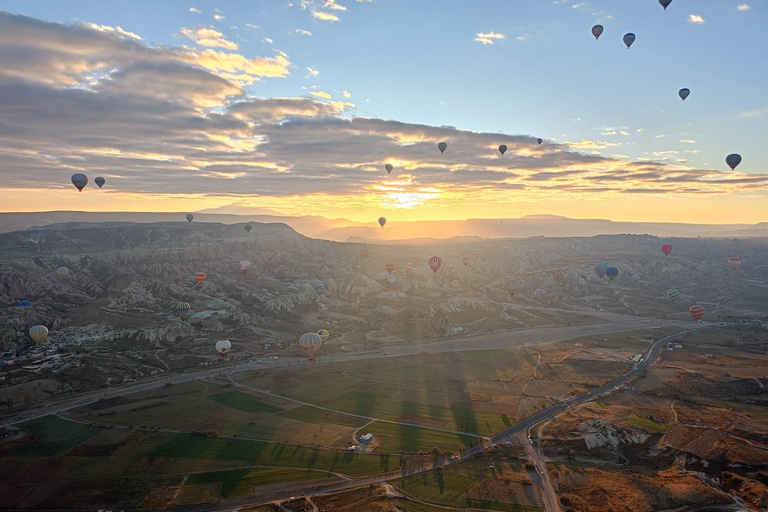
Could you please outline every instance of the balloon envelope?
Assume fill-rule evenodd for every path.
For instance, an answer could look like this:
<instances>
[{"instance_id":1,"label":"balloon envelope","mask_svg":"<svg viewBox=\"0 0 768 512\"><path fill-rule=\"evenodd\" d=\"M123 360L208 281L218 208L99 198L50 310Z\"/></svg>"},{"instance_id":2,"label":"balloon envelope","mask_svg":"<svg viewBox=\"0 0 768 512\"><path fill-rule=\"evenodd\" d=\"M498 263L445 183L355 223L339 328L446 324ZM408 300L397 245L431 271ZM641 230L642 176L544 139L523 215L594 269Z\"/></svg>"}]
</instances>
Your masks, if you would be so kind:
<instances>
[{"instance_id":1,"label":"balloon envelope","mask_svg":"<svg viewBox=\"0 0 768 512\"><path fill-rule=\"evenodd\" d=\"M537 142L540 146L541 145L543 141L543 139L539 138L538 137Z\"/></svg>"},{"instance_id":2,"label":"balloon envelope","mask_svg":"<svg viewBox=\"0 0 768 512\"><path fill-rule=\"evenodd\" d=\"M63 266L61 266L56 269L56 274L61 277L65 277L65 276L69 275L70 271L67 267Z\"/></svg>"},{"instance_id":3,"label":"balloon envelope","mask_svg":"<svg viewBox=\"0 0 768 512\"><path fill-rule=\"evenodd\" d=\"M564 275L562 272L556 272L554 275L554 279L559 283L563 282L565 276Z\"/></svg>"},{"instance_id":4,"label":"balloon envelope","mask_svg":"<svg viewBox=\"0 0 768 512\"><path fill-rule=\"evenodd\" d=\"M36 325L31 327L29 331L30 336L35 342L39 344L43 342L47 338L49 331L46 326L40 325Z\"/></svg>"},{"instance_id":5,"label":"balloon envelope","mask_svg":"<svg viewBox=\"0 0 768 512\"><path fill-rule=\"evenodd\" d=\"M413 264L409 262L410 263L406 263L405 267L407 271L411 271L413 268Z\"/></svg>"},{"instance_id":6,"label":"balloon envelope","mask_svg":"<svg viewBox=\"0 0 768 512\"><path fill-rule=\"evenodd\" d=\"M106 181L105 178L101 177L97 177L94 181L100 189L101 188L102 188Z\"/></svg>"},{"instance_id":7,"label":"balloon envelope","mask_svg":"<svg viewBox=\"0 0 768 512\"><path fill-rule=\"evenodd\" d=\"M631 33L627 33L623 38L624 43L627 47L629 49L634 42L636 38L635 34Z\"/></svg>"},{"instance_id":8,"label":"balloon envelope","mask_svg":"<svg viewBox=\"0 0 768 512\"><path fill-rule=\"evenodd\" d=\"M325 329L321 329L317 331L317 333L321 338L321 342L324 343L329 337L329 331Z\"/></svg>"},{"instance_id":9,"label":"balloon envelope","mask_svg":"<svg viewBox=\"0 0 768 512\"><path fill-rule=\"evenodd\" d=\"M188 222L192 222L193 218L194 220L194 215L190 213L186 214L186 220L188 220Z\"/></svg>"},{"instance_id":10,"label":"balloon envelope","mask_svg":"<svg viewBox=\"0 0 768 512\"><path fill-rule=\"evenodd\" d=\"M508 149L507 146L502 144L503 145L500 145L498 149L501 154L504 155L504 154L507 150Z\"/></svg>"},{"instance_id":11,"label":"balloon envelope","mask_svg":"<svg viewBox=\"0 0 768 512\"><path fill-rule=\"evenodd\" d=\"M396 276L390 274L390 275L387 276L387 280L389 284L394 284L396 281Z\"/></svg>"},{"instance_id":12,"label":"balloon envelope","mask_svg":"<svg viewBox=\"0 0 768 512\"><path fill-rule=\"evenodd\" d=\"M505 286L505 287L512 297L514 294L521 286L521 281L515 278L511 278L506 281Z\"/></svg>"},{"instance_id":13,"label":"balloon envelope","mask_svg":"<svg viewBox=\"0 0 768 512\"><path fill-rule=\"evenodd\" d=\"M619 272L618 268L614 267L608 267L605 272L608 277L612 281L616 278Z\"/></svg>"},{"instance_id":14,"label":"balloon envelope","mask_svg":"<svg viewBox=\"0 0 768 512\"><path fill-rule=\"evenodd\" d=\"M742 259L737 257L732 257L727 260L729 264L733 270L737 270L741 265L742 263Z\"/></svg>"},{"instance_id":15,"label":"balloon envelope","mask_svg":"<svg viewBox=\"0 0 768 512\"><path fill-rule=\"evenodd\" d=\"M74 186L80 191L87 185L88 179L86 175L80 173L76 173L71 176L71 180Z\"/></svg>"},{"instance_id":16,"label":"balloon envelope","mask_svg":"<svg viewBox=\"0 0 768 512\"><path fill-rule=\"evenodd\" d=\"M597 40L603 32L604 31L604 27L603 26L598 24L599 25L594 25L591 30L592 34L595 38Z\"/></svg>"},{"instance_id":17,"label":"balloon envelope","mask_svg":"<svg viewBox=\"0 0 768 512\"><path fill-rule=\"evenodd\" d=\"M386 171L389 173L391 173L393 169L393 165L389 163L388 162L385 166Z\"/></svg>"},{"instance_id":18,"label":"balloon envelope","mask_svg":"<svg viewBox=\"0 0 768 512\"><path fill-rule=\"evenodd\" d=\"M252 229L252 226L249 224L248 224L244 226L245 231L249 233Z\"/></svg>"},{"instance_id":19,"label":"balloon envelope","mask_svg":"<svg viewBox=\"0 0 768 512\"><path fill-rule=\"evenodd\" d=\"M731 154L726 157L726 162L729 167L733 170L741 163L742 159L742 157L738 154Z\"/></svg>"},{"instance_id":20,"label":"balloon envelope","mask_svg":"<svg viewBox=\"0 0 768 512\"><path fill-rule=\"evenodd\" d=\"M601 278L606 275L606 270L609 268L608 264L604 263L600 263L596 264L594 268L596 272L599 276Z\"/></svg>"},{"instance_id":21,"label":"balloon envelope","mask_svg":"<svg viewBox=\"0 0 768 512\"><path fill-rule=\"evenodd\" d=\"M429 265L433 272L437 272L440 268L442 264L442 259L438 256L433 256L429 261Z\"/></svg>"},{"instance_id":22,"label":"balloon envelope","mask_svg":"<svg viewBox=\"0 0 768 512\"><path fill-rule=\"evenodd\" d=\"M320 335L316 333L304 333L300 338L299 342L301 350L302 350L308 355L310 360L313 360L315 353L319 350L323 343L322 339Z\"/></svg>"},{"instance_id":23,"label":"balloon envelope","mask_svg":"<svg viewBox=\"0 0 768 512\"><path fill-rule=\"evenodd\" d=\"M468 265L470 261L468 257L464 257L463 259L462 257L462 262L464 266L466 266Z\"/></svg>"},{"instance_id":24,"label":"balloon envelope","mask_svg":"<svg viewBox=\"0 0 768 512\"><path fill-rule=\"evenodd\" d=\"M536 289L534 293L537 298L542 298L545 296L545 292L543 289L539 288L540 289Z\"/></svg>"},{"instance_id":25,"label":"balloon envelope","mask_svg":"<svg viewBox=\"0 0 768 512\"><path fill-rule=\"evenodd\" d=\"M666 243L661 246L661 249L665 256L672 252L673 246L674 245Z\"/></svg>"},{"instance_id":26,"label":"balloon envelope","mask_svg":"<svg viewBox=\"0 0 768 512\"><path fill-rule=\"evenodd\" d=\"M204 272L199 272L195 273L194 277L197 283L201 284L206 280L207 276Z\"/></svg>"},{"instance_id":27,"label":"balloon envelope","mask_svg":"<svg viewBox=\"0 0 768 512\"><path fill-rule=\"evenodd\" d=\"M690 90L687 88L683 88L679 90L679 95L682 100L685 101L685 100L690 94Z\"/></svg>"},{"instance_id":28,"label":"balloon envelope","mask_svg":"<svg viewBox=\"0 0 768 512\"><path fill-rule=\"evenodd\" d=\"M396 266L392 263L389 263L385 264L385 270L390 274L394 271L395 267Z\"/></svg>"},{"instance_id":29,"label":"balloon envelope","mask_svg":"<svg viewBox=\"0 0 768 512\"><path fill-rule=\"evenodd\" d=\"M33 305L31 301L25 300L23 300L18 303L18 307L21 309L28 309L32 307Z\"/></svg>"},{"instance_id":30,"label":"balloon envelope","mask_svg":"<svg viewBox=\"0 0 768 512\"><path fill-rule=\"evenodd\" d=\"M241 272L246 273L248 272L251 266L251 262L247 260L243 260L239 262L239 268Z\"/></svg>"},{"instance_id":31,"label":"balloon envelope","mask_svg":"<svg viewBox=\"0 0 768 512\"><path fill-rule=\"evenodd\" d=\"M215 345L215 348L219 355L224 356L231 350L231 342L228 340L218 340Z\"/></svg>"},{"instance_id":32,"label":"balloon envelope","mask_svg":"<svg viewBox=\"0 0 768 512\"><path fill-rule=\"evenodd\" d=\"M671 289L667 291L667 296L670 300L674 300L680 295L680 291L677 289Z\"/></svg>"},{"instance_id":33,"label":"balloon envelope","mask_svg":"<svg viewBox=\"0 0 768 512\"><path fill-rule=\"evenodd\" d=\"M182 314L189 312L191 308L190 304L186 302L178 302L175 307L176 311Z\"/></svg>"},{"instance_id":34,"label":"balloon envelope","mask_svg":"<svg viewBox=\"0 0 768 512\"><path fill-rule=\"evenodd\" d=\"M669 5L671 4L672 0L659 0L660 5L666 10Z\"/></svg>"},{"instance_id":35,"label":"balloon envelope","mask_svg":"<svg viewBox=\"0 0 768 512\"><path fill-rule=\"evenodd\" d=\"M385 217L380 217L378 220L378 222L382 228L383 228L387 221Z\"/></svg>"},{"instance_id":36,"label":"balloon envelope","mask_svg":"<svg viewBox=\"0 0 768 512\"><path fill-rule=\"evenodd\" d=\"M445 153L444 152L447 148L447 143L443 142L438 143L438 147L441 153Z\"/></svg>"},{"instance_id":37,"label":"balloon envelope","mask_svg":"<svg viewBox=\"0 0 768 512\"><path fill-rule=\"evenodd\" d=\"M366 250L362 250L360 253L363 258L365 258L370 254L369 250L365 249Z\"/></svg>"},{"instance_id":38,"label":"balloon envelope","mask_svg":"<svg viewBox=\"0 0 768 512\"><path fill-rule=\"evenodd\" d=\"M319 283L314 286L314 288L315 292L320 295L321 294L325 293L326 290L324 285L321 283Z\"/></svg>"},{"instance_id":39,"label":"balloon envelope","mask_svg":"<svg viewBox=\"0 0 768 512\"><path fill-rule=\"evenodd\" d=\"M703 306L696 305L689 307L689 312L694 319L699 322L703 319L706 314L706 310Z\"/></svg>"},{"instance_id":40,"label":"balloon envelope","mask_svg":"<svg viewBox=\"0 0 768 512\"><path fill-rule=\"evenodd\" d=\"M638 281L642 278L637 274L633 274L631 278L634 281Z\"/></svg>"}]
</instances>

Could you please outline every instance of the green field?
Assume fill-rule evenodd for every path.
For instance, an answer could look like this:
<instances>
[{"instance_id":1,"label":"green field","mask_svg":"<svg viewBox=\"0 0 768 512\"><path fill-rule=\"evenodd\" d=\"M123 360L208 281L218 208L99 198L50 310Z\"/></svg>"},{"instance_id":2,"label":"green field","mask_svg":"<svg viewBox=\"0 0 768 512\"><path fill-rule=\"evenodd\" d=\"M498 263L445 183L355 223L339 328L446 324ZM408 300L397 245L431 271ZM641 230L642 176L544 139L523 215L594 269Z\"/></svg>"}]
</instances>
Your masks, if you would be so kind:
<instances>
[{"instance_id":1,"label":"green field","mask_svg":"<svg viewBox=\"0 0 768 512\"><path fill-rule=\"evenodd\" d=\"M335 413L309 406L302 406L297 408L279 413L280 417L286 418L306 423L328 423L352 427L358 427L368 422L368 420L342 414Z\"/></svg>"},{"instance_id":2,"label":"green field","mask_svg":"<svg viewBox=\"0 0 768 512\"><path fill-rule=\"evenodd\" d=\"M630 424L641 428L649 432L659 433L663 433L670 429L673 425L672 423L658 422L647 418L643 418L635 416L630 417L623 420Z\"/></svg>"},{"instance_id":3,"label":"green field","mask_svg":"<svg viewBox=\"0 0 768 512\"><path fill-rule=\"evenodd\" d=\"M79 444L100 432L101 428L66 421L54 416L47 416L23 424L24 429L35 437L35 442L28 444L3 452L3 456L45 456L64 455Z\"/></svg>"},{"instance_id":4,"label":"green field","mask_svg":"<svg viewBox=\"0 0 768 512\"><path fill-rule=\"evenodd\" d=\"M283 409L264 403L252 395L237 391L231 391L207 396L207 398L223 405L245 412L255 413L258 412L264 412L273 414L283 412Z\"/></svg>"},{"instance_id":5,"label":"green field","mask_svg":"<svg viewBox=\"0 0 768 512\"><path fill-rule=\"evenodd\" d=\"M273 466L285 466L337 472L353 476L362 476L398 470L402 462L400 457L390 457L386 455L369 455L316 449L293 445L241 440L230 440L184 434L179 434L150 452L149 456L177 458L229 460L244 461L250 465Z\"/></svg>"},{"instance_id":6,"label":"green field","mask_svg":"<svg viewBox=\"0 0 768 512\"><path fill-rule=\"evenodd\" d=\"M227 499L254 495L251 488L262 486L288 482L293 482L324 479L334 476L321 471L311 470L283 469L262 468L254 469L247 468L243 469L209 472L190 475L187 481L187 485L193 486L213 483L218 484L221 499Z\"/></svg>"},{"instance_id":7,"label":"green field","mask_svg":"<svg viewBox=\"0 0 768 512\"><path fill-rule=\"evenodd\" d=\"M444 450L457 450L472 443L478 443L480 439L462 434L436 431L413 426L375 422L366 427L365 431L371 433L378 438L385 437L386 439L379 444L377 451L381 453L388 453L417 452L421 450L430 450L435 447Z\"/></svg>"}]
</instances>

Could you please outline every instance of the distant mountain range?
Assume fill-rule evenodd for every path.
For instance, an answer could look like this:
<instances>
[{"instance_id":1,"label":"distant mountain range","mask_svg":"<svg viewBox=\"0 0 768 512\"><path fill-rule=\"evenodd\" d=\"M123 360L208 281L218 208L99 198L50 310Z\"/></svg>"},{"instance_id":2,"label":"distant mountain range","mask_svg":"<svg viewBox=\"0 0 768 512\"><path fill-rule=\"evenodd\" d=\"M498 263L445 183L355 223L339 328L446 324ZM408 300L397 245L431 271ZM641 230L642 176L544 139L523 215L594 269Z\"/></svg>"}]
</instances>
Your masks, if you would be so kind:
<instances>
[{"instance_id":1,"label":"distant mountain range","mask_svg":"<svg viewBox=\"0 0 768 512\"><path fill-rule=\"evenodd\" d=\"M364 224L344 219L330 219L319 216L286 216L264 209L230 205L224 207L196 212L194 222L212 222L230 224L253 222L268 223L284 223L305 236L330 240L377 243L407 240L411 243L428 240L462 237L497 238L560 237L583 237L614 234L648 234L660 237L720 237L729 238L768 237L768 222L753 224L698 224L643 222L618 222L602 219L574 219L551 215L534 215L510 219L476 219L443 221L390 222L383 229L372 223ZM70 222L128 222L139 223L185 221L185 213L51 211L30 213L0 213L0 233Z\"/></svg>"}]
</instances>

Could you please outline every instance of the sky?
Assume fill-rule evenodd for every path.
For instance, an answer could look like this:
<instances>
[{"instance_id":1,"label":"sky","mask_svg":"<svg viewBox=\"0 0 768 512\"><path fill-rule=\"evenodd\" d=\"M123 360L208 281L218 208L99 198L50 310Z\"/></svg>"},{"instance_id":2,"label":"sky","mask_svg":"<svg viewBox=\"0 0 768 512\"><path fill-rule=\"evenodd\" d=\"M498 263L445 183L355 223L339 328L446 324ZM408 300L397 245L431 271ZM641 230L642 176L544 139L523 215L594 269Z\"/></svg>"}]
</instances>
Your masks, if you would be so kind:
<instances>
[{"instance_id":1,"label":"sky","mask_svg":"<svg viewBox=\"0 0 768 512\"><path fill-rule=\"evenodd\" d=\"M396 221L513 217L542 213L617 220L724 223L768 221L768 65L768 47L762 41L768 10L765 1L674 0L666 11L654 0L615 1L311 0L187 1L0 0L0 211L86 210L91 211L194 211L230 205L264 208L288 215L311 214L375 223L380 215ZM88 174L90 183L81 194L70 183L71 174ZM724 163L731 152L744 158L735 172ZM628 31L638 36L629 50L621 40ZM597 22L605 29L598 41L589 32ZM692 92L684 103L677 94L685 86ZM108 181L101 190L92 183L97 175ZM440 140L449 143L444 155L436 148Z\"/></svg>"}]
</instances>

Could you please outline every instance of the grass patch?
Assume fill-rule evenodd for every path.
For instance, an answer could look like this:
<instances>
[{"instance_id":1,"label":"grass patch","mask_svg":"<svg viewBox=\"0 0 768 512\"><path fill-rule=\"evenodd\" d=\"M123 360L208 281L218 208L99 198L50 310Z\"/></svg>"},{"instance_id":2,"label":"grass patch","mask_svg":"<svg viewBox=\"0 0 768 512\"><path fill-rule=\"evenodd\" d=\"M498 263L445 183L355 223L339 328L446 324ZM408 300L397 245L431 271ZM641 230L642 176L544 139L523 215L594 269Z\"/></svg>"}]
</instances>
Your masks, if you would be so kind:
<instances>
[{"instance_id":1,"label":"grass patch","mask_svg":"<svg viewBox=\"0 0 768 512\"><path fill-rule=\"evenodd\" d=\"M4 455L13 456L53 456L65 454L81 443L103 430L102 428L67 421L55 416L47 416L19 425L35 437L35 441L4 452Z\"/></svg>"},{"instance_id":2,"label":"grass patch","mask_svg":"<svg viewBox=\"0 0 768 512\"><path fill-rule=\"evenodd\" d=\"M238 391L232 391L208 396L207 398L223 405L242 411L251 413L264 412L273 414L282 412L283 409L261 402L259 399L251 395Z\"/></svg>"},{"instance_id":3,"label":"grass patch","mask_svg":"<svg viewBox=\"0 0 768 512\"><path fill-rule=\"evenodd\" d=\"M673 425L669 423L655 421L647 418L643 418L635 416L630 417L625 419L626 422L650 432L663 433L670 429Z\"/></svg>"},{"instance_id":4,"label":"grass patch","mask_svg":"<svg viewBox=\"0 0 768 512\"><path fill-rule=\"evenodd\" d=\"M308 470L259 468L253 469L247 468L243 469L218 471L190 475L187 481L187 485L197 485L214 483L218 484L221 498L226 499L253 495L252 487L256 487L281 483L314 480L328 478L333 476L320 471Z\"/></svg>"},{"instance_id":5,"label":"grass patch","mask_svg":"<svg viewBox=\"0 0 768 512\"><path fill-rule=\"evenodd\" d=\"M331 471L354 476L363 476L398 470L402 462L401 457L371 454L370 455L341 451L322 450L293 445L241 440L230 440L183 434L177 434L168 441L149 452L149 456L178 458L246 461L249 465L272 466L283 466Z\"/></svg>"},{"instance_id":6,"label":"grass patch","mask_svg":"<svg viewBox=\"0 0 768 512\"><path fill-rule=\"evenodd\" d=\"M279 413L280 417L311 424L320 423L328 423L356 428L368 422L368 420L331 412L310 406L302 406L300 407Z\"/></svg>"},{"instance_id":7,"label":"grass patch","mask_svg":"<svg viewBox=\"0 0 768 512\"><path fill-rule=\"evenodd\" d=\"M370 432L377 437L387 437L384 441L380 443L377 449L380 452L417 452L423 450L431 450L435 447L445 450L456 450L474 442L480 442L478 438L456 433L444 432L426 429L419 427L378 422L374 422L366 428L366 432Z\"/></svg>"},{"instance_id":8,"label":"grass patch","mask_svg":"<svg viewBox=\"0 0 768 512\"><path fill-rule=\"evenodd\" d=\"M445 471L431 471L424 473L404 478L399 482L399 487L409 494L424 501L450 506L460 506L461 497L477 480L468 476L460 475Z\"/></svg>"}]
</instances>

